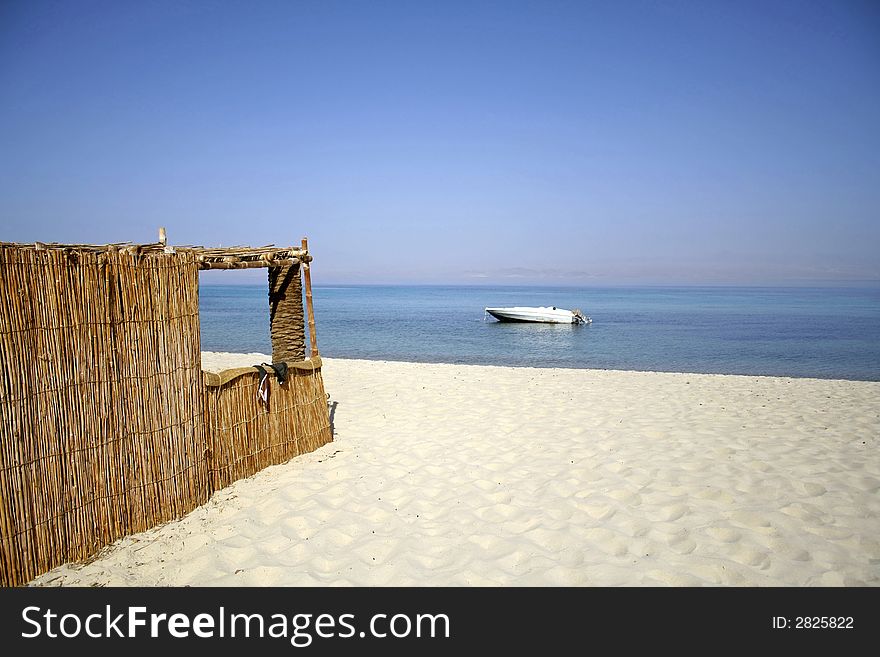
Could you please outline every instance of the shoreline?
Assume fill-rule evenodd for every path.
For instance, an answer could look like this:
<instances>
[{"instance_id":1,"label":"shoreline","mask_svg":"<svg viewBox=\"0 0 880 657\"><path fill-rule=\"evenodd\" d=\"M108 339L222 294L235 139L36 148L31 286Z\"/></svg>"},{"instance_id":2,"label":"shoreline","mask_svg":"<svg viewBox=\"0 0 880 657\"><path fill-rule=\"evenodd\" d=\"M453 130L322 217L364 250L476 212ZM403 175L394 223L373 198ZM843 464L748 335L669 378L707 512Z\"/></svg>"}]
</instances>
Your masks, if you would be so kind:
<instances>
[{"instance_id":1,"label":"shoreline","mask_svg":"<svg viewBox=\"0 0 880 657\"><path fill-rule=\"evenodd\" d=\"M355 362L412 365L432 365L455 367L479 367L509 369L578 371L622 374L679 375L782 379L794 381L805 381L880 384L880 379L867 379L767 374L750 374L719 372L669 371L665 370L632 370L608 368L567 367L558 365L548 366L495 364L489 363L403 360L386 358L340 357L320 355L324 362ZM257 352L247 352L249 353L202 351L203 371L218 372L225 368L246 367L257 364L237 357L252 356L262 360L258 362L271 362L271 355ZM228 365L219 366L214 363L223 363L230 356L234 357ZM205 355L209 356L208 367L205 367Z\"/></svg>"},{"instance_id":2,"label":"shoreline","mask_svg":"<svg viewBox=\"0 0 880 657\"><path fill-rule=\"evenodd\" d=\"M315 451L232 484L185 517L120 541L87 564L62 566L35 579L32 585L361 586L880 586L880 455L880 382L834 379L451 364L324 358L324 381L333 409L334 441ZM204 367L249 366L268 355L203 353Z\"/></svg>"}]
</instances>

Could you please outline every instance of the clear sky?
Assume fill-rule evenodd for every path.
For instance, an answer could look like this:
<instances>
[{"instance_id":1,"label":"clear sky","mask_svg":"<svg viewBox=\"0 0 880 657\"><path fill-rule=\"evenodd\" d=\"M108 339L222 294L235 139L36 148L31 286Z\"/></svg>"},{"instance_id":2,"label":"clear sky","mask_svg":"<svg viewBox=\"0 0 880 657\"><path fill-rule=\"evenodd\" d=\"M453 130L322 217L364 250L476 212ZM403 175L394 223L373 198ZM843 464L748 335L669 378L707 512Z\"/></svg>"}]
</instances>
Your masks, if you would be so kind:
<instances>
[{"instance_id":1,"label":"clear sky","mask_svg":"<svg viewBox=\"0 0 880 657\"><path fill-rule=\"evenodd\" d=\"M152 1L123 2L0 0L0 241L155 242L157 226L166 225L172 244L293 244L308 235L315 258L314 282L574 284L802 284L820 281L880 283L880 3L873 1L514 2Z\"/></svg>"}]
</instances>

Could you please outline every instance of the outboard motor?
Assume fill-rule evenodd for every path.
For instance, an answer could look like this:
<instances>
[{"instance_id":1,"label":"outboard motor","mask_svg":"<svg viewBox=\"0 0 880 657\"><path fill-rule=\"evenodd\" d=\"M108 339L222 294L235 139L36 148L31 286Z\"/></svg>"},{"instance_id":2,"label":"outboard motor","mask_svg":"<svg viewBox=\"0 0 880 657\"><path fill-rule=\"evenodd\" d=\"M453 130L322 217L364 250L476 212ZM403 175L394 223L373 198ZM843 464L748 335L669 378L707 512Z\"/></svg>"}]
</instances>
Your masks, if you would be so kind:
<instances>
[{"instance_id":1,"label":"outboard motor","mask_svg":"<svg viewBox=\"0 0 880 657\"><path fill-rule=\"evenodd\" d=\"M576 323L585 324L589 324L592 322L591 318L584 315L581 310L576 308L572 310Z\"/></svg>"}]
</instances>

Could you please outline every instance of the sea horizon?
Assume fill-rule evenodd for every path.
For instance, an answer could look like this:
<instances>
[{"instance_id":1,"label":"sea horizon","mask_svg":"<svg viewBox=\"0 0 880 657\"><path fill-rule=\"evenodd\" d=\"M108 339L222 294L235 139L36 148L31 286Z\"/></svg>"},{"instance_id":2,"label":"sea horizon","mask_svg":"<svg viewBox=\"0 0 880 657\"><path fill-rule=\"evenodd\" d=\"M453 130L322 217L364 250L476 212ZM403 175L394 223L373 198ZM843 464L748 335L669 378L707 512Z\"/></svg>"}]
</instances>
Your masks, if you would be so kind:
<instances>
[{"instance_id":1,"label":"sea horizon","mask_svg":"<svg viewBox=\"0 0 880 657\"><path fill-rule=\"evenodd\" d=\"M491 283L477 282L321 282L312 281L312 289L340 287L466 287L563 288L581 289L602 288L689 288L794 289L875 289L880 291L880 280L871 279L840 281L827 279L799 282L788 282L784 283L708 282L695 283L687 282L639 283L612 282L589 283L545 282L540 283L518 282ZM263 284L262 278L244 278L236 275L230 276L228 272L210 272L218 276L209 278L201 278L199 285L205 287L237 287L258 286ZM258 271L252 270L243 273L254 275Z\"/></svg>"},{"instance_id":2,"label":"sea horizon","mask_svg":"<svg viewBox=\"0 0 880 657\"><path fill-rule=\"evenodd\" d=\"M854 287L667 285L568 286L554 285L329 284L313 285L318 347L322 356L395 361L749 375L880 381L880 288ZM265 284L223 284L201 285L202 350L271 353ZM517 305L579 308L594 320L590 326L503 324L485 316L484 307Z\"/></svg>"}]
</instances>

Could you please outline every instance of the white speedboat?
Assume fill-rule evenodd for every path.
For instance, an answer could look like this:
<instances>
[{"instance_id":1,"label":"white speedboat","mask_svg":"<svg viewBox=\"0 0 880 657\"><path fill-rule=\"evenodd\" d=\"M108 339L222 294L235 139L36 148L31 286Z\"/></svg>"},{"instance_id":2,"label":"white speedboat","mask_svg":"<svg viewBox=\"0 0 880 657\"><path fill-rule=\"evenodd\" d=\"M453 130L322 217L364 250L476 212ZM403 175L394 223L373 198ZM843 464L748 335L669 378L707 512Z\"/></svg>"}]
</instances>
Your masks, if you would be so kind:
<instances>
[{"instance_id":1,"label":"white speedboat","mask_svg":"<svg viewBox=\"0 0 880 657\"><path fill-rule=\"evenodd\" d=\"M568 310L555 307L525 307L485 308L485 312L503 322L528 322L574 324L589 324L593 321L578 309Z\"/></svg>"}]
</instances>

